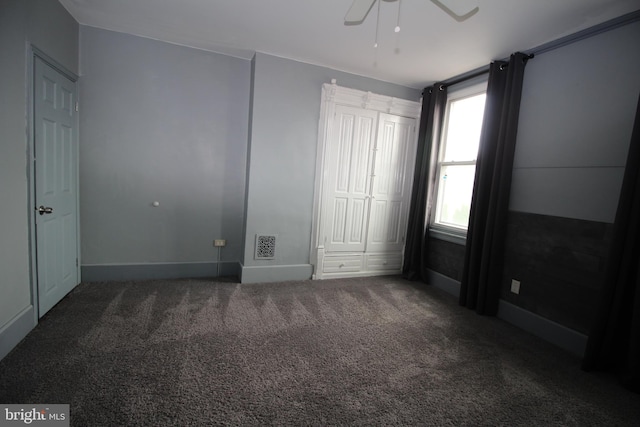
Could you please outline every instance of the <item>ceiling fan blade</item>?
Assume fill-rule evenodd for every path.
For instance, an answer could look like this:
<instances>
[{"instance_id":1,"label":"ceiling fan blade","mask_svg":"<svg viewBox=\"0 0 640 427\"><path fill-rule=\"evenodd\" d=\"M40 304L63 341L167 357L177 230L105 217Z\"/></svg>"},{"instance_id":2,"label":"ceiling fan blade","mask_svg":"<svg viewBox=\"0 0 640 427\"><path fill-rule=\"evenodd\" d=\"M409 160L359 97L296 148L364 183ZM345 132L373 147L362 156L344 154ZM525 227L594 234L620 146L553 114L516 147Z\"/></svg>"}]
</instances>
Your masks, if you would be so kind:
<instances>
[{"instance_id":1,"label":"ceiling fan blade","mask_svg":"<svg viewBox=\"0 0 640 427\"><path fill-rule=\"evenodd\" d=\"M344 19L346 25L347 24L356 25L362 23L368 14L376 0L354 0Z\"/></svg>"},{"instance_id":2,"label":"ceiling fan blade","mask_svg":"<svg viewBox=\"0 0 640 427\"><path fill-rule=\"evenodd\" d=\"M440 1L438 0L431 0L432 4L433 3L450 16L458 22L462 22L468 19L474 15L479 11L479 7L476 7L470 11L462 15L458 15Z\"/></svg>"}]
</instances>

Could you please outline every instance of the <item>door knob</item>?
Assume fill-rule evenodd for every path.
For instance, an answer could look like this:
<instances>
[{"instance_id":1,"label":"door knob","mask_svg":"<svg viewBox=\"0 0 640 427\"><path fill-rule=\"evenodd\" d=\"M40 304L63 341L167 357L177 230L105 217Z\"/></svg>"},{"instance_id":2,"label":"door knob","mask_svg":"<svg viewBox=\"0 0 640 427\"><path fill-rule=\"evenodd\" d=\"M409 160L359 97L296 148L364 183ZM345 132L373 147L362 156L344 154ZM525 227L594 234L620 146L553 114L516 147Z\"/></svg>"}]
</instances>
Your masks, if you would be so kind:
<instances>
[{"instance_id":1,"label":"door knob","mask_svg":"<svg viewBox=\"0 0 640 427\"><path fill-rule=\"evenodd\" d=\"M42 215L46 214L50 214L53 212L53 208L51 207L45 207L42 205L39 207L35 208L41 216Z\"/></svg>"}]
</instances>

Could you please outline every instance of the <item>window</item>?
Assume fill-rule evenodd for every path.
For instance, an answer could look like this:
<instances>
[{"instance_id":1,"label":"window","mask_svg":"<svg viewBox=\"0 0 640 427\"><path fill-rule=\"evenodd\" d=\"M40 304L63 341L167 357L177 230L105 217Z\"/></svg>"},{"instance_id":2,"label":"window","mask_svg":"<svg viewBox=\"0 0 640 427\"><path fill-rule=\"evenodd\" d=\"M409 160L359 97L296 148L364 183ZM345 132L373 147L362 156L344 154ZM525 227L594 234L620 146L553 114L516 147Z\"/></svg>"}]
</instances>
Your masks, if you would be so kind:
<instances>
[{"instance_id":1,"label":"window","mask_svg":"<svg viewBox=\"0 0 640 427\"><path fill-rule=\"evenodd\" d=\"M436 203L432 213L431 226L436 234L457 238L464 238L468 227L470 208L475 175L476 162L482 125L486 95L486 82L449 92L439 151L439 156L436 173L437 183L435 197Z\"/></svg>"}]
</instances>

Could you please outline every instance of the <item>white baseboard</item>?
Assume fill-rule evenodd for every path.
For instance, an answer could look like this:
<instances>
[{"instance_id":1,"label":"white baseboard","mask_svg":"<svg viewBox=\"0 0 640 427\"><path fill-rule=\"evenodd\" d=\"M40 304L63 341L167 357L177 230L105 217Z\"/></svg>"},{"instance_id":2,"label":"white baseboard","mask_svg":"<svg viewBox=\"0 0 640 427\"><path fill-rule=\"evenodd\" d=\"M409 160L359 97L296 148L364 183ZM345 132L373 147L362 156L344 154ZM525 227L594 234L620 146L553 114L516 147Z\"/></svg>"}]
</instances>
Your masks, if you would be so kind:
<instances>
[{"instance_id":1,"label":"white baseboard","mask_svg":"<svg viewBox=\"0 0 640 427\"><path fill-rule=\"evenodd\" d=\"M0 361L36 326L36 318L33 305L30 305L22 311L0 329Z\"/></svg>"},{"instance_id":2,"label":"white baseboard","mask_svg":"<svg viewBox=\"0 0 640 427\"><path fill-rule=\"evenodd\" d=\"M313 271L313 266L310 264L302 264L300 265L286 265L264 266L241 266L241 270L240 279L241 283L251 283L274 282L298 280L306 280L311 278Z\"/></svg>"}]
</instances>

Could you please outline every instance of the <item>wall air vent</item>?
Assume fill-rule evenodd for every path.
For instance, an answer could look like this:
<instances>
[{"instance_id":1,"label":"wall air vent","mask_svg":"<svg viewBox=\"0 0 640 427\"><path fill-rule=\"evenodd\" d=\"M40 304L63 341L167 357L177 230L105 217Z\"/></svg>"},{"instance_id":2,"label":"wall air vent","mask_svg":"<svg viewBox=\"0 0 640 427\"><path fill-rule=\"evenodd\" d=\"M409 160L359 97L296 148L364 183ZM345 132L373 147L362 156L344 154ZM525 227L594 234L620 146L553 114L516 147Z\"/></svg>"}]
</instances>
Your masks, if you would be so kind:
<instances>
[{"instance_id":1,"label":"wall air vent","mask_svg":"<svg viewBox=\"0 0 640 427\"><path fill-rule=\"evenodd\" d=\"M276 235L256 234L255 255L255 259L275 259L275 253Z\"/></svg>"}]
</instances>

